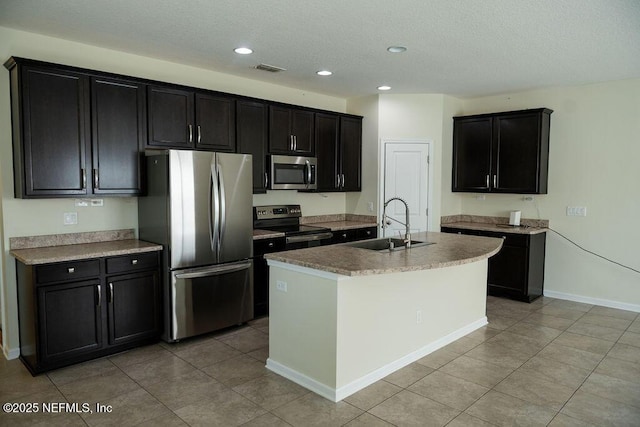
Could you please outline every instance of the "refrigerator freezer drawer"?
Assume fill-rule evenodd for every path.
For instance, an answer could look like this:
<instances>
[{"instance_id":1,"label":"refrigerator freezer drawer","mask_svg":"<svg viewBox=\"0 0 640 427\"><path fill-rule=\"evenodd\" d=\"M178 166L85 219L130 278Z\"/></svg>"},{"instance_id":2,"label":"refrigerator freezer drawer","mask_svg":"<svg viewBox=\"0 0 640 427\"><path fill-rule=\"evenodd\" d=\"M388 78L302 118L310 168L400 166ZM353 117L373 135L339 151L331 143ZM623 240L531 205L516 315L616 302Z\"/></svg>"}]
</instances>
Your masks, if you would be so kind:
<instances>
[{"instance_id":1,"label":"refrigerator freezer drawer","mask_svg":"<svg viewBox=\"0 0 640 427\"><path fill-rule=\"evenodd\" d=\"M190 269L171 271L171 323L170 340L174 341L243 323L253 318L253 275L252 260L240 262Z\"/></svg>"}]
</instances>

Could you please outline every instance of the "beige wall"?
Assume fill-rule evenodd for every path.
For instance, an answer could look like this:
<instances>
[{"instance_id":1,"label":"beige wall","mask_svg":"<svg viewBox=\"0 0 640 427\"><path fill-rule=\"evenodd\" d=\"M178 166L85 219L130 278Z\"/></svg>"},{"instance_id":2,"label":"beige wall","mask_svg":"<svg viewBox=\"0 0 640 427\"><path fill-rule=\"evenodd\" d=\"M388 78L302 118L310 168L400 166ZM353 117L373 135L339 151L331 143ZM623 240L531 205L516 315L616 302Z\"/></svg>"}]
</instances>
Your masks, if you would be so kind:
<instances>
[{"instance_id":1,"label":"beige wall","mask_svg":"<svg viewBox=\"0 0 640 427\"><path fill-rule=\"evenodd\" d=\"M443 165L443 212L505 216L511 210L520 209L524 217L549 219L551 227L588 249L634 268L640 271L640 228L636 225L640 209L638 160L640 156L640 79L579 86L554 88L472 99L462 101L462 114L469 114L544 107L554 109L551 119L549 177L549 191L547 195L536 196L534 202L525 202L520 195L487 195L485 200L476 200L475 194L452 195L447 175L452 162L448 157ZM575 296L593 302L605 303L629 309L640 310L640 275L611 264L584 252L571 245L553 233L548 233L545 278L545 289L561 296ZM587 206L587 217L566 217L566 206ZM451 139L447 138L445 152L452 152Z\"/></svg>"},{"instance_id":2,"label":"beige wall","mask_svg":"<svg viewBox=\"0 0 640 427\"><path fill-rule=\"evenodd\" d=\"M137 198L104 198L104 207L74 207L74 199L22 200L13 198L13 180L10 112L9 73L3 67L0 71L3 77L0 82L0 190L1 197L0 228L2 262L0 280L3 301L2 321L5 352L17 350L18 342L14 259L8 254L10 237L32 235L104 230L120 228L137 228ZM3 61L12 56L22 57L186 85L341 112L346 112L346 99L333 97L168 62L20 31L0 27L0 57ZM307 215L345 212L345 194L330 194L325 197L315 194L302 194L286 191L255 197L254 204L281 203L301 203ZM74 226L62 226L62 216L64 212L78 212L78 224Z\"/></svg>"}]
</instances>

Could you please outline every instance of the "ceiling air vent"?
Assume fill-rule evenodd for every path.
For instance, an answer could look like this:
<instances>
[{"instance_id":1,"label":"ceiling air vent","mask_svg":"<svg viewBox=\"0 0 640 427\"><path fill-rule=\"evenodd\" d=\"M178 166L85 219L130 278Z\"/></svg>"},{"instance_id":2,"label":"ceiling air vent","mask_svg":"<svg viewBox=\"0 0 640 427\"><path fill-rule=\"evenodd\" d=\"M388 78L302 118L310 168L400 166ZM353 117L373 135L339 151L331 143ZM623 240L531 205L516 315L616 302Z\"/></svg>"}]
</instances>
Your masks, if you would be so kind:
<instances>
[{"instance_id":1,"label":"ceiling air vent","mask_svg":"<svg viewBox=\"0 0 640 427\"><path fill-rule=\"evenodd\" d=\"M283 71L286 71L286 69L271 65L265 64L260 64L255 67L255 68L259 70L275 73Z\"/></svg>"}]
</instances>

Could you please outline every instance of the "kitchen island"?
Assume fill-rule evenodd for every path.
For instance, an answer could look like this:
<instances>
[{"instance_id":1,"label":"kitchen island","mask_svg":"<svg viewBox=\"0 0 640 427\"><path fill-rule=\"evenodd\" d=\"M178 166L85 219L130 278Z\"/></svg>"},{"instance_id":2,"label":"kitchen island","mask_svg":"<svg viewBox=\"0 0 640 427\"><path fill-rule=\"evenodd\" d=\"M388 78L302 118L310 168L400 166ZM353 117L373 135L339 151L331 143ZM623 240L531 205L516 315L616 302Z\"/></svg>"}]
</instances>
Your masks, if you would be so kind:
<instances>
[{"instance_id":1,"label":"kitchen island","mask_svg":"<svg viewBox=\"0 0 640 427\"><path fill-rule=\"evenodd\" d=\"M428 232L413 234L411 238L432 244L393 251L379 252L344 244L265 254L270 267L270 346L267 368L333 401L339 401L378 380L486 324L486 286L488 258L498 252L502 245L502 239Z\"/></svg>"}]
</instances>

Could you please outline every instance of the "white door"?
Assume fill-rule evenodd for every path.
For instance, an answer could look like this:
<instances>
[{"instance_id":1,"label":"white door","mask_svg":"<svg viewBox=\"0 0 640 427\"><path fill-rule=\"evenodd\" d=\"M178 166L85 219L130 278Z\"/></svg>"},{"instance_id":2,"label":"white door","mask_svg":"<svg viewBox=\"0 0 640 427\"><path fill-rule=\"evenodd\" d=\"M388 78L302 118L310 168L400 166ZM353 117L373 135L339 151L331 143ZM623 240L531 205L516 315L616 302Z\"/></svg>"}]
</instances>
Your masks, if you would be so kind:
<instances>
[{"instance_id":1,"label":"white door","mask_svg":"<svg viewBox=\"0 0 640 427\"><path fill-rule=\"evenodd\" d=\"M399 197L407 202L410 214L409 219L411 232L428 231L429 177L429 143L425 142L408 143L404 142L384 142L384 179L381 206L381 210L384 210L384 203L393 197ZM405 207L402 202L395 200L389 203L386 209L387 224L382 233L383 237L404 235L405 227L402 223L406 223Z\"/></svg>"}]
</instances>

